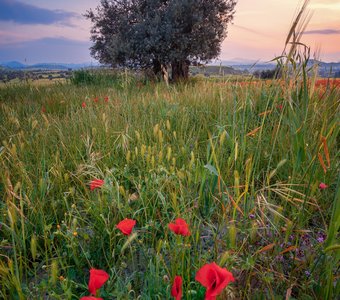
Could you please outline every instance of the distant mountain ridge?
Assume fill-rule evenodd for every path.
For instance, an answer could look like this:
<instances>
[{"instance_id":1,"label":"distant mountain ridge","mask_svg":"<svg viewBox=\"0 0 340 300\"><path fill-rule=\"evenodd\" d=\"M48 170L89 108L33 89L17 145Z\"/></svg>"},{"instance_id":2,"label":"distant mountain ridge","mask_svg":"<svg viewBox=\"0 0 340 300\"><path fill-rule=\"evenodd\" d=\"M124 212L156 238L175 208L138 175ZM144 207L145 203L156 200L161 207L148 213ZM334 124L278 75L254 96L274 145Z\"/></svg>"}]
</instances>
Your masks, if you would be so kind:
<instances>
[{"instance_id":1,"label":"distant mountain ridge","mask_svg":"<svg viewBox=\"0 0 340 300\"><path fill-rule=\"evenodd\" d=\"M258 59L251 59L233 58L235 59L225 60L215 60L210 63L210 64L215 65L221 65L219 64L231 66L238 65L250 65L259 64L263 65L272 64L276 65L275 61L271 61ZM340 58L338 62L334 61L330 62L326 62L319 60L310 59L309 62L309 63L313 63L315 62L323 64L340 64Z\"/></svg>"},{"instance_id":2,"label":"distant mountain ridge","mask_svg":"<svg viewBox=\"0 0 340 300\"><path fill-rule=\"evenodd\" d=\"M87 62L75 64L76 63L40 63L29 65L16 61L9 61L7 62L0 62L0 69L3 68L11 70L16 70L20 71L25 70L67 70L69 69L76 70L84 68L97 68L101 66L98 62ZM209 66L232 67L234 73L242 72L246 72L253 73L257 71L272 70L276 68L276 63L271 61L268 62L259 60L253 60L237 58L232 60L217 60L212 62L207 65ZM319 64L319 76L324 77L330 77L334 76L340 72L340 62L324 62L310 59L308 66L312 66L314 64Z\"/></svg>"},{"instance_id":3,"label":"distant mountain ridge","mask_svg":"<svg viewBox=\"0 0 340 300\"><path fill-rule=\"evenodd\" d=\"M70 63L40 63L29 65L24 64L17 61L10 61L8 62L0 62L0 67L6 68L14 70L31 70L35 69L52 70L66 70L71 69L75 70L83 68L98 67L99 65L98 63L94 63L88 62L76 64Z\"/></svg>"},{"instance_id":4,"label":"distant mountain ridge","mask_svg":"<svg viewBox=\"0 0 340 300\"><path fill-rule=\"evenodd\" d=\"M236 70L245 71L252 73L256 71L272 70L276 68L277 64L271 61L269 62L250 60L243 61L240 59L233 60L228 60L216 61L210 65L230 66ZM326 77L332 77L340 71L340 62L324 62L316 60L311 59L308 63L309 67L315 64L319 65L319 76Z\"/></svg>"}]
</instances>

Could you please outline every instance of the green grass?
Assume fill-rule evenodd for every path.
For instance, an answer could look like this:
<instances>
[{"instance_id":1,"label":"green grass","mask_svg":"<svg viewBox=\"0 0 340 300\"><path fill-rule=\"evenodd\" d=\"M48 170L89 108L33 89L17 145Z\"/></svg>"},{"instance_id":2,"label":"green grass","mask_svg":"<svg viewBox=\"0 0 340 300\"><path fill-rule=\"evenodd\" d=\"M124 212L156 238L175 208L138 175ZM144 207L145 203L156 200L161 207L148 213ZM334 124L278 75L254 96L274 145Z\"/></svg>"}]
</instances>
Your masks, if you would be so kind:
<instances>
[{"instance_id":1,"label":"green grass","mask_svg":"<svg viewBox=\"0 0 340 300\"><path fill-rule=\"evenodd\" d=\"M63 84L44 86L24 85L8 86L0 89L0 282L0 299L78 299L87 294L88 271L91 267L106 270L111 277L101 290L101 298L107 299L170 299L171 282L176 274L183 277L184 299L204 299L204 290L195 279L196 271L206 263L215 262L231 271L237 281L228 286L221 299L282 299L291 292L291 299L334 299L339 292L339 155L339 89L328 89L320 99L319 90L301 82L290 86L280 81L241 84L229 81L225 83L197 79L191 83L170 86L160 83L142 83L126 74L112 83L84 85ZM190 225L191 237L176 237L167 227L177 217L183 217ZM116 224L124 218L136 219L135 235L129 240L116 229ZM90 192L89 182L95 178L105 179L103 188ZM329 187L323 191L317 187L323 181ZM319 156L325 165L324 172Z\"/></svg>"}]
</instances>

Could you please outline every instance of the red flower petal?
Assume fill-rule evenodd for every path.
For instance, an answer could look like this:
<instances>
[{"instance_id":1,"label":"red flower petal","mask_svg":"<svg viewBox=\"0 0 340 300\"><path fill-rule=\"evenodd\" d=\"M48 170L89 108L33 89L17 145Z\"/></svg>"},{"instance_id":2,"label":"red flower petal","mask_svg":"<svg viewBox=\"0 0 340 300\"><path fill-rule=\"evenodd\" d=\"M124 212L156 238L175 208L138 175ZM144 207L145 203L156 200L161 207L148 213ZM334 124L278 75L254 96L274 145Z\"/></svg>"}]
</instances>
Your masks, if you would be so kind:
<instances>
[{"instance_id":1,"label":"red flower petal","mask_svg":"<svg viewBox=\"0 0 340 300\"><path fill-rule=\"evenodd\" d=\"M95 179L91 181L90 184L90 190L92 191L97 188L99 188L104 184L104 180L99 179Z\"/></svg>"},{"instance_id":2,"label":"red flower petal","mask_svg":"<svg viewBox=\"0 0 340 300\"><path fill-rule=\"evenodd\" d=\"M323 190L324 189L328 188L328 185L324 184L326 183L321 182L319 185L319 189Z\"/></svg>"},{"instance_id":3,"label":"red flower petal","mask_svg":"<svg viewBox=\"0 0 340 300\"><path fill-rule=\"evenodd\" d=\"M82 104L83 109L84 108L86 107L86 103L84 101Z\"/></svg>"},{"instance_id":4,"label":"red flower petal","mask_svg":"<svg viewBox=\"0 0 340 300\"><path fill-rule=\"evenodd\" d=\"M196 274L195 280L202 284L206 288L206 292L205 299L214 300L223 290L229 283L234 281L234 278L231 272L224 268L219 267L216 263L212 262L214 263L204 265Z\"/></svg>"},{"instance_id":5,"label":"red flower petal","mask_svg":"<svg viewBox=\"0 0 340 300\"><path fill-rule=\"evenodd\" d=\"M171 296L175 298L176 300L180 300L181 299L183 294L182 289L182 277L180 276L175 276L175 278L172 287L171 292Z\"/></svg>"},{"instance_id":6,"label":"red flower petal","mask_svg":"<svg viewBox=\"0 0 340 300\"><path fill-rule=\"evenodd\" d=\"M282 110L283 109L283 105L282 104L278 104L276 107L277 109Z\"/></svg>"},{"instance_id":7,"label":"red flower petal","mask_svg":"<svg viewBox=\"0 0 340 300\"><path fill-rule=\"evenodd\" d=\"M101 288L102 285L109 279L109 275L104 271L103 270L91 269L90 272L90 277L88 285L89 292L93 295L96 295L96 291Z\"/></svg>"},{"instance_id":8,"label":"red flower petal","mask_svg":"<svg viewBox=\"0 0 340 300\"><path fill-rule=\"evenodd\" d=\"M175 223L171 223L168 225L169 229L175 233L176 234L184 236L190 236L190 233L188 225L184 219L178 218L175 221Z\"/></svg>"},{"instance_id":9,"label":"red flower petal","mask_svg":"<svg viewBox=\"0 0 340 300\"><path fill-rule=\"evenodd\" d=\"M125 235L130 235L134 226L135 226L136 222L135 220L129 219L124 219L115 226Z\"/></svg>"},{"instance_id":10,"label":"red flower petal","mask_svg":"<svg viewBox=\"0 0 340 300\"><path fill-rule=\"evenodd\" d=\"M168 223L168 228L176 234L179 234L179 228L176 224L172 223L170 223L169 225Z\"/></svg>"},{"instance_id":11,"label":"red flower petal","mask_svg":"<svg viewBox=\"0 0 340 300\"><path fill-rule=\"evenodd\" d=\"M91 296L86 296L79 299L82 300L103 300L103 298L99 298Z\"/></svg>"}]
</instances>

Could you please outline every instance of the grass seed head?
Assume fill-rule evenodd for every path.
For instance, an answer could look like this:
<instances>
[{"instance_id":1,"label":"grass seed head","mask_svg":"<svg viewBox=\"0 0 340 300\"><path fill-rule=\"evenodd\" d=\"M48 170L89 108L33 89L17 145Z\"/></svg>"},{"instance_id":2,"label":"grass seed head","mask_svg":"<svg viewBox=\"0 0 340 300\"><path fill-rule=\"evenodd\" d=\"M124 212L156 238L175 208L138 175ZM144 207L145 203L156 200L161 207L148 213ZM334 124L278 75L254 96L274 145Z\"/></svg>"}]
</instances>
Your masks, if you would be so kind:
<instances>
[{"instance_id":1,"label":"grass seed head","mask_svg":"<svg viewBox=\"0 0 340 300\"><path fill-rule=\"evenodd\" d=\"M171 129L171 125L169 120L167 120L166 123L166 127L169 132Z\"/></svg>"},{"instance_id":2,"label":"grass seed head","mask_svg":"<svg viewBox=\"0 0 340 300\"><path fill-rule=\"evenodd\" d=\"M131 152L129 149L126 155L126 161L129 163L131 159Z\"/></svg>"},{"instance_id":3,"label":"grass seed head","mask_svg":"<svg viewBox=\"0 0 340 300\"><path fill-rule=\"evenodd\" d=\"M234 222L230 222L232 223L229 226L229 231L228 229L229 236L229 240L230 246L231 248L235 248L236 247L236 243L237 229Z\"/></svg>"},{"instance_id":4,"label":"grass seed head","mask_svg":"<svg viewBox=\"0 0 340 300\"><path fill-rule=\"evenodd\" d=\"M170 161L171 157L172 150L170 145L169 147L168 145L167 149L167 153L166 158L168 162Z\"/></svg>"},{"instance_id":5,"label":"grass seed head","mask_svg":"<svg viewBox=\"0 0 340 300\"><path fill-rule=\"evenodd\" d=\"M51 279L50 279L52 284L55 285L58 279L59 279L58 276L59 271L58 264L57 260L53 260L51 266Z\"/></svg>"},{"instance_id":6,"label":"grass seed head","mask_svg":"<svg viewBox=\"0 0 340 300\"><path fill-rule=\"evenodd\" d=\"M35 261L37 256L37 241L36 236L34 233L31 238L30 246L31 250L31 254L33 259L33 261ZM60 227L59 224L58 226Z\"/></svg>"}]
</instances>

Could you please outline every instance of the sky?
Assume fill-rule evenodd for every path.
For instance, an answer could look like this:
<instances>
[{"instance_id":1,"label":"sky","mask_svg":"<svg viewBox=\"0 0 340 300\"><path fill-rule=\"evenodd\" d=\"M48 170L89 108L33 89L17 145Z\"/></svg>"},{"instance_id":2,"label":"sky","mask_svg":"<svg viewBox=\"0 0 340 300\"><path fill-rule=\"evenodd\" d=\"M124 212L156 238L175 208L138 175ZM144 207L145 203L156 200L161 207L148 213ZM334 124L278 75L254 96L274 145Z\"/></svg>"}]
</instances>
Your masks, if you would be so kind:
<instances>
[{"instance_id":1,"label":"sky","mask_svg":"<svg viewBox=\"0 0 340 300\"><path fill-rule=\"evenodd\" d=\"M82 16L88 9L97 7L100 0L0 0L0 62L16 60L23 63L32 64L41 62L72 63L96 62L90 55L90 34L91 22ZM222 44L220 60L267 61L281 54L283 49L286 37L298 8L302 4L302 0L238 0L233 23L229 24L227 37ZM312 54L317 53L317 58L327 62L333 61L340 62L340 0L310 0L309 10L312 16L302 40L307 45L311 47Z\"/></svg>"}]
</instances>

